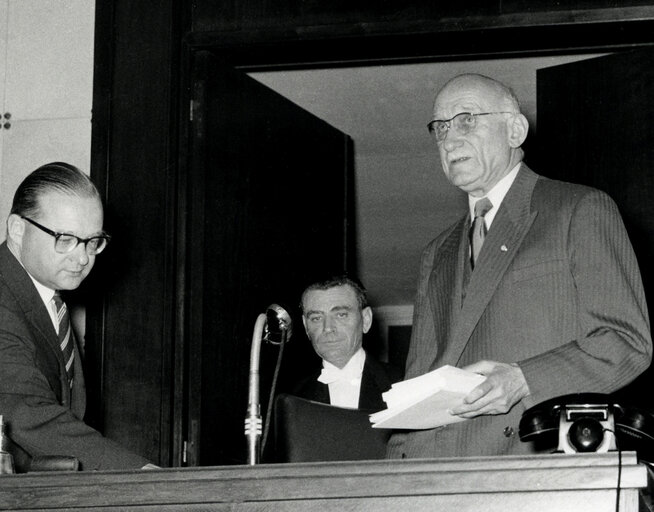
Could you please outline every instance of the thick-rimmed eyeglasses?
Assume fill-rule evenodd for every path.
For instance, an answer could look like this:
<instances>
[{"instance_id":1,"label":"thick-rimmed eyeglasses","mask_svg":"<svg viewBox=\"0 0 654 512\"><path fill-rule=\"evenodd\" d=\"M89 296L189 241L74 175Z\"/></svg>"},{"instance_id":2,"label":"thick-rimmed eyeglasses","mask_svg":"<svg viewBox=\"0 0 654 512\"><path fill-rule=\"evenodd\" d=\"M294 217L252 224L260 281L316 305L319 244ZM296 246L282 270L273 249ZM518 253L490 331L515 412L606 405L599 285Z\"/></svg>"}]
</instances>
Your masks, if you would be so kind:
<instances>
[{"instance_id":1,"label":"thick-rimmed eyeglasses","mask_svg":"<svg viewBox=\"0 0 654 512\"><path fill-rule=\"evenodd\" d=\"M55 238L55 250L57 253L64 254L74 251L79 244L83 244L88 255L96 255L102 252L106 247L110 240L110 236L106 234L99 235L84 239L71 234L55 232L27 217L20 216L25 220L44 232Z\"/></svg>"},{"instance_id":2,"label":"thick-rimmed eyeglasses","mask_svg":"<svg viewBox=\"0 0 654 512\"><path fill-rule=\"evenodd\" d=\"M462 112L447 120L432 120L427 126L429 131L435 138L438 143L444 142L450 129L454 127L460 135L466 135L475 130L477 123L477 118L481 116L501 114L514 114L514 112L503 111L501 112L490 112L478 113Z\"/></svg>"}]
</instances>

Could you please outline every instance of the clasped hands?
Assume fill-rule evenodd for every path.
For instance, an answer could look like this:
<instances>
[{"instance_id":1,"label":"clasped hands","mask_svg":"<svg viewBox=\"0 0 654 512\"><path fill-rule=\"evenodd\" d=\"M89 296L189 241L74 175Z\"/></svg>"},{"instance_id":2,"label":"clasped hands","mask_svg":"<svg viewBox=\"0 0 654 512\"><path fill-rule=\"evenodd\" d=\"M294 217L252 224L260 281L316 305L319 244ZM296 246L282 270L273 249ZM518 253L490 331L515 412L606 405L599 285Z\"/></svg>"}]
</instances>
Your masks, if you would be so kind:
<instances>
[{"instance_id":1,"label":"clasped hands","mask_svg":"<svg viewBox=\"0 0 654 512\"><path fill-rule=\"evenodd\" d=\"M486 380L470 392L464 399L462 404L450 410L451 414L467 419L482 415L494 415L507 413L516 403L529 394L529 388L521 369L517 364L483 360L463 368L466 370L486 376Z\"/></svg>"}]
</instances>

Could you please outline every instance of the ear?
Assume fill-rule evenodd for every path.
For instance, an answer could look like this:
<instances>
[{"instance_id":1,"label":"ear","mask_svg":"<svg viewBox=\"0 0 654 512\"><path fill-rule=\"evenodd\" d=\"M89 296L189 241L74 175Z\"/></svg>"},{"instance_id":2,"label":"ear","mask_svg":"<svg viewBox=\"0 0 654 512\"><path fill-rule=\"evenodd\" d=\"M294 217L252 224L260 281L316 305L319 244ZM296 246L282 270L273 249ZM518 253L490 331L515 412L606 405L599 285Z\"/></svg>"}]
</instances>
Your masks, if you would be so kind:
<instances>
[{"instance_id":1,"label":"ear","mask_svg":"<svg viewBox=\"0 0 654 512\"><path fill-rule=\"evenodd\" d=\"M528 119L522 114L515 114L509 122L508 137L510 147L517 148L521 146L526 139L529 127Z\"/></svg>"},{"instance_id":2,"label":"ear","mask_svg":"<svg viewBox=\"0 0 654 512\"><path fill-rule=\"evenodd\" d=\"M309 332L308 334L307 324L306 318L303 314L302 317L302 321L305 331L308 336Z\"/></svg>"},{"instance_id":3,"label":"ear","mask_svg":"<svg viewBox=\"0 0 654 512\"><path fill-rule=\"evenodd\" d=\"M19 246L22 244L22 240L25 230L25 222L19 215L15 214L10 214L7 220L7 238L13 243Z\"/></svg>"},{"instance_id":4,"label":"ear","mask_svg":"<svg viewBox=\"0 0 654 512\"><path fill-rule=\"evenodd\" d=\"M372 324L373 315L372 313L372 309L368 306L369 307L365 307L362 311L363 325L363 333L367 333L369 330Z\"/></svg>"}]
</instances>

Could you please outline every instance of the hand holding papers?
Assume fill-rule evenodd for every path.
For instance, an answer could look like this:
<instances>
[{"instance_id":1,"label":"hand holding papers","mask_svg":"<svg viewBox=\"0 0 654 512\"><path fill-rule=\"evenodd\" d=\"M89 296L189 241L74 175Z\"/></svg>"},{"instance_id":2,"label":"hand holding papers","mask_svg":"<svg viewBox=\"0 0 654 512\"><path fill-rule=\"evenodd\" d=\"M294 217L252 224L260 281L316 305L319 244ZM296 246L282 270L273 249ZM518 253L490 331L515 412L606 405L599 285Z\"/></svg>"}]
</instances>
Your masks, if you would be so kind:
<instances>
[{"instance_id":1,"label":"hand holding papers","mask_svg":"<svg viewBox=\"0 0 654 512\"><path fill-rule=\"evenodd\" d=\"M447 365L424 375L394 384L390 390L381 395L389 408L370 415L373 428L416 429L427 429L466 420L460 417L451 415L448 411L452 408L462 403L464 397L473 389L484 381L486 377L469 371Z\"/></svg>"}]
</instances>

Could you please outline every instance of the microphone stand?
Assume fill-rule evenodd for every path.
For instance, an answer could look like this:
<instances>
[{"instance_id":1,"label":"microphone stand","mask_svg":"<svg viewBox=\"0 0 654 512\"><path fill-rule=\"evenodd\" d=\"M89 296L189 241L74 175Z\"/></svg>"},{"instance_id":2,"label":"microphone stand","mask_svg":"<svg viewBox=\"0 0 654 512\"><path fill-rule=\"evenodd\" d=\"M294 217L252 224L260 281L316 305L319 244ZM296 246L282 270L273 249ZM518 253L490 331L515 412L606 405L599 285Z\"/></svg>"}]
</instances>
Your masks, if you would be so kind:
<instances>
[{"instance_id":1,"label":"microphone stand","mask_svg":"<svg viewBox=\"0 0 654 512\"><path fill-rule=\"evenodd\" d=\"M245 434L247 439L248 453L248 465L254 465L259 462L261 437L262 433L262 419L260 411L259 390L259 371L260 349L263 332L267 319L266 314L262 313L257 318L253 332L250 359L249 386L249 390L247 414L245 421Z\"/></svg>"}]
</instances>

